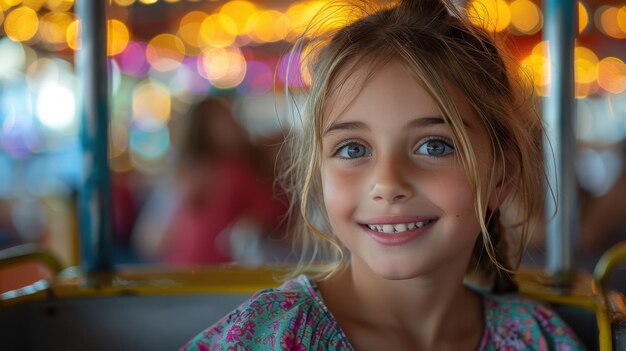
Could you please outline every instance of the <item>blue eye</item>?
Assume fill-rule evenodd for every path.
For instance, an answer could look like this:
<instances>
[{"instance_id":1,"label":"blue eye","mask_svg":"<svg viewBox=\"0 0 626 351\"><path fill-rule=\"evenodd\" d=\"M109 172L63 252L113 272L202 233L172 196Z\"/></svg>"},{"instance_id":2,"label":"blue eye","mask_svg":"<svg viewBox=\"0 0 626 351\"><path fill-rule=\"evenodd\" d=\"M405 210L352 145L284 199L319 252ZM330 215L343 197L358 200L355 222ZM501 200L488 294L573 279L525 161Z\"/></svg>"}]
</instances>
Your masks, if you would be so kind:
<instances>
[{"instance_id":1,"label":"blue eye","mask_svg":"<svg viewBox=\"0 0 626 351\"><path fill-rule=\"evenodd\" d=\"M436 139L431 139L422 143L417 149L416 153L434 157L441 157L446 156L454 152L454 148L446 142L442 140Z\"/></svg>"},{"instance_id":2,"label":"blue eye","mask_svg":"<svg viewBox=\"0 0 626 351\"><path fill-rule=\"evenodd\" d=\"M372 155L371 154L367 147L359 143L355 142L350 142L338 148L335 152L335 156L346 159L351 159L364 157Z\"/></svg>"}]
</instances>

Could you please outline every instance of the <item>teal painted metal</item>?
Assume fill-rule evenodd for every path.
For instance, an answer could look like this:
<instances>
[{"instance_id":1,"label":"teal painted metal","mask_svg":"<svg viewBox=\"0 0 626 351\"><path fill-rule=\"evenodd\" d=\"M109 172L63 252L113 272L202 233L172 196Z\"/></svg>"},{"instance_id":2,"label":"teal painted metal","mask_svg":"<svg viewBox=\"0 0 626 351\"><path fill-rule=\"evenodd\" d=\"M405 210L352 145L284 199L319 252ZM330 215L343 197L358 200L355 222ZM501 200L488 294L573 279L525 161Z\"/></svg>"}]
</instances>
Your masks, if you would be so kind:
<instances>
[{"instance_id":1,"label":"teal painted metal","mask_svg":"<svg viewBox=\"0 0 626 351\"><path fill-rule=\"evenodd\" d=\"M573 272L573 244L578 238L577 207L577 192L574 160L576 154L574 76L574 50L577 31L577 2L573 0L545 0L544 5L544 39L549 42L551 83L549 96L544 100L544 118L547 133L546 152L546 163L549 181L557 197L556 205L550 196L547 200L547 215L549 220L547 225L546 258L546 270L556 285L566 287L570 285Z\"/></svg>"},{"instance_id":2,"label":"teal painted metal","mask_svg":"<svg viewBox=\"0 0 626 351\"><path fill-rule=\"evenodd\" d=\"M86 273L112 271L111 242L111 208L110 175L108 163L109 97L109 76L107 52L106 19L107 0L82 0L76 2L76 9L81 25L81 46L77 53L77 75L79 79L79 94L81 121L81 135L83 150L83 175L79 191L79 224L81 255L81 265Z\"/></svg>"}]
</instances>

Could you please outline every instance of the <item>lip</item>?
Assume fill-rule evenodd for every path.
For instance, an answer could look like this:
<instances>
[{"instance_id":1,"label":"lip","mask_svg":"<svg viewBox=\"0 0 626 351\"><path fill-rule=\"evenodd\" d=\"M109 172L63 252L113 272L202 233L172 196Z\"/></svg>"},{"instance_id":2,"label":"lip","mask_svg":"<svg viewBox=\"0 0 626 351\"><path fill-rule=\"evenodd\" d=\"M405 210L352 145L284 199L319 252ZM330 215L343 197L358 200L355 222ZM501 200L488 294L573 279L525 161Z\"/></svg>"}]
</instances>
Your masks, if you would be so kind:
<instances>
[{"instance_id":1,"label":"lip","mask_svg":"<svg viewBox=\"0 0 626 351\"><path fill-rule=\"evenodd\" d=\"M429 223L421 228L417 228L396 234L385 234L370 229L364 224L360 225L368 236L380 245L387 246L400 246L408 243L427 233L438 220L434 219ZM404 223L401 221L396 221L387 223L383 222L374 222L377 224L381 224ZM423 221L428 220L425 218L421 218L415 221ZM410 220L406 222L413 222Z\"/></svg>"}]
</instances>

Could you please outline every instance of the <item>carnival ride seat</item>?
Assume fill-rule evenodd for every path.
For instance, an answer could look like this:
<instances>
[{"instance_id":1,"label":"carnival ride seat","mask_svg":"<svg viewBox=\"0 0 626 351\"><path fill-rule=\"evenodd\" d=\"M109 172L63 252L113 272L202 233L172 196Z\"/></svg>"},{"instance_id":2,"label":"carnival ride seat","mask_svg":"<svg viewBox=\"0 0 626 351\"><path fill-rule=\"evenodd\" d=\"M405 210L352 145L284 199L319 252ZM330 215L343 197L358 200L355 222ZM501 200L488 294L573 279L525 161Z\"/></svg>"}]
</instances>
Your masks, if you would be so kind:
<instances>
[{"instance_id":1,"label":"carnival ride seat","mask_svg":"<svg viewBox=\"0 0 626 351\"><path fill-rule=\"evenodd\" d=\"M38 280L21 288L0 294L0 349L5 350L136 350L176 350L199 332L236 307L256 290L276 286L274 277L282 271L277 268L216 267L193 271L179 271L163 269L121 269L117 272L86 277L75 267L62 270L51 254L31 246L25 249L0 254L0 276L5 269L35 262L46 266L55 273L54 278ZM613 269L621 262L626 261L626 243L622 243L607 252L599 262L593 276L583 272L577 273L573 286L569 290L558 291L548 285L549 280L541 270L523 269L517 277L520 288L520 293L551 304L574 330L589 350L626 350L626 305L622 294L606 289L606 282Z\"/></svg>"}]
</instances>

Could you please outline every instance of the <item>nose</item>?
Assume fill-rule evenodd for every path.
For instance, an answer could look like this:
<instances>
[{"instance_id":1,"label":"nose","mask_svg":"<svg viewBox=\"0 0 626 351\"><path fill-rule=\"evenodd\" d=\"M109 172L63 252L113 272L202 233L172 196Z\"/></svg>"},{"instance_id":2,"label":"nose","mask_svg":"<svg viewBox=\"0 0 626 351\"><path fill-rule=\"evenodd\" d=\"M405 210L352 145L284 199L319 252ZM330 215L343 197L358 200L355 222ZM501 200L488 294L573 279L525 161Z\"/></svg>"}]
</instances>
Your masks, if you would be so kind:
<instances>
[{"instance_id":1,"label":"nose","mask_svg":"<svg viewBox=\"0 0 626 351\"><path fill-rule=\"evenodd\" d=\"M390 204L406 201L414 196L415 192L410 180L410 160L385 157L378 160L373 171L373 178L370 192L372 199L376 202L382 202Z\"/></svg>"}]
</instances>

